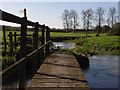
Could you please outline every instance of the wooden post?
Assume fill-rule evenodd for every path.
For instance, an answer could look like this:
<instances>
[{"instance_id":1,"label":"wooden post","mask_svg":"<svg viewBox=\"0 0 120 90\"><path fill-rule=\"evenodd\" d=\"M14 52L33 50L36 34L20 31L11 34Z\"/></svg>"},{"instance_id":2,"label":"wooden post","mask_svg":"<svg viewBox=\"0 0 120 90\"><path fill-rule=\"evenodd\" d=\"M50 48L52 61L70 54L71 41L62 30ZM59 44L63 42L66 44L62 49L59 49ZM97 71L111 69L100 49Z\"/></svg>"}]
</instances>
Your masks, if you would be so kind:
<instances>
[{"instance_id":1,"label":"wooden post","mask_svg":"<svg viewBox=\"0 0 120 90\"><path fill-rule=\"evenodd\" d=\"M42 37L41 42L41 46L45 44L45 40L44 35L45 30L46 29L42 28Z\"/></svg>"},{"instance_id":2,"label":"wooden post","mask_svg":"<svg viewBox=\"0 0 120 90\"><path fill-rule=\"evenodd\" d=\"M35 29L33 37L33 48L36 49L38 48L38 21L35 26Z\"/></svg>"},{"instance_id":3,"label":"wooden post","mask_svg":"<svg viewBox=\"0 0 120 90\"><path fill-rule=\"evenodd\" d=\"M21 27L21 31L20 44L20 58L24 57L26 54L27 49L26 51L27 46L26 44L27 32L27 23L26 22L27 18L25 17L23 17L22 20Z\"/></svg>"},{"instance_id":4,"label":"wooden post","mask_svg":"<svg viewBox=\"0 0 120 90\"><path fill-rule=\"evenodd\" d=\"M47 43L49 41L50 35L50 29L51 28L47 27L46 32L46 41L45 42ZM50 44L46 45L45 52L45 56L47 57L49 55L50 51L50 45L48 45Z\"/></svg>"},{"instance_id":5,"label":"wooden post","mask_svg":"<svg viewBox=\"0 0 120 90\"><path fill-rule=\"evenodd\" d=\"M38 21L35 26L35 30L33 34L33 46L34 50L37 49L38 49ZM32 74L34 75L36 73L37 69L37 62L39 62L38 59L39 58L38 55L38 54L34 56L33 61L33 70Z\"/></svg>"},{"instance_id":6,"label":"wooden post","mask_svg":"<svg viewBox=\"0 0 120 90\"><path fill-rule=\"evenodd\" d=\"M19 90L25 90L26 85L25 74L26 76L25 71L25 63L22 63L19 67Z\"/></svg>"},{"instance_id":7,"label":"wooden post","mask_svg":"<svg viewBox=\"0 0 120 90\"><path fill-rule=\"evenodd\" d=\"M12 32L9 33L10 46L10 56L12 56L13 50L13 43Z\"/></svg>"},{"instance_id":8,"label":"wooden post","mask_svg":"<svg viewBox=\"0 0 120 90\"><path fill-rule=\"evenodd\" d=\"M24 10L24 17L26 17L26 7Z\"/></svg>"},{"instance_id":9,"label":"wooden post","mask_svg":"<svg viewBox=\"0 0 120 90\"><path fill-rule=\"evenodd\" d=\"M14 41L15 51L16 49L16 32L14 32Z\"/></svg>"},{"instance_id":10,"label":"wooden post","mask_svg":"<svg viewBox=\"0 0 120 90\"><path fill-rule=\"evenodd\" d=\"M3 33L4 43L4 47L5 51L7 51L7 47L6 44L7 46L6 41L6 37L5 30L5 26L3 26Z\"/></svg>"},{"instance_id":11,"label":"wooden post","mask_svg":"<svg viewBox=\"0 0 120 90\"><path fill-rule=\"evenodd\" d=\"M43 47L40 51L40 65L41 65L44 59L44 49ZM45 30L46 29L42 28L42 35L41 42L41 46L45 44L45 40L44 35Z\"/></svg>"},{"instance_id":12,"label":"wooden post","mask_svg":"<svg viewBox=\"0 0 120 90\"><path fill-rule=\"evenodd\" d=\"M32 69L32 75L34 75L36 73L37 69L38 56L38 55L37 53L34 57L33 55L33 69L32 67L33 71Z\"/></svg>"}]
</instances>

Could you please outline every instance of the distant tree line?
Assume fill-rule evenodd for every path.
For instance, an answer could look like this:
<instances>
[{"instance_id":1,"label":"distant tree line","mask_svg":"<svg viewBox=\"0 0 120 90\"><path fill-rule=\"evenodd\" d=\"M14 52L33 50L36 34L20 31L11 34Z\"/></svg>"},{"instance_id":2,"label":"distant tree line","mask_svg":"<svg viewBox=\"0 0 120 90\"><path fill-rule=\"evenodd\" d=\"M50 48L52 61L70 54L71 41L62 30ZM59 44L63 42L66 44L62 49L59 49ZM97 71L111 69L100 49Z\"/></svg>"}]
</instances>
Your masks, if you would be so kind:
<instances>
[{"instance_id":1,"label":"distant tree line","mask_svg":"<svg viewBox=\"0 0 120 90\"><path fill-rule=\"evenodd\" d=\"M108 28L108 26L110 30L110 28L112 29L114 25L114 24L118 22L118 16L116 15L117 13L117 11L115 7L110 7L108 12L105 11L107 10L103 9L105 8L99 7L94 11L92 9L88 9L84 10L84 8L81 12L83 25L83 29L86 31L86 35L87 37L87 32L88 34L90 29L95 29L95 28L98 30L96 31L98 35L99 35L99 34L102 30L102 28L103 24L104 26L105 24L104 28ZM80 25L78 21L79 20L77 12L75 10L71 10L65 9L64 12L63 12L61 17L63 21L63 26L65 31L67 32L71 29L75 32L78 26ZM93 21L95 25L96 23L96 27L94 28L93 27L93 23L92 25ZM106 20L104 17L105 17L105 14L109 14L106 16L108 16ZM106 22L107 25L106 26L105 23Z\"/></svg>"}]
</instances>

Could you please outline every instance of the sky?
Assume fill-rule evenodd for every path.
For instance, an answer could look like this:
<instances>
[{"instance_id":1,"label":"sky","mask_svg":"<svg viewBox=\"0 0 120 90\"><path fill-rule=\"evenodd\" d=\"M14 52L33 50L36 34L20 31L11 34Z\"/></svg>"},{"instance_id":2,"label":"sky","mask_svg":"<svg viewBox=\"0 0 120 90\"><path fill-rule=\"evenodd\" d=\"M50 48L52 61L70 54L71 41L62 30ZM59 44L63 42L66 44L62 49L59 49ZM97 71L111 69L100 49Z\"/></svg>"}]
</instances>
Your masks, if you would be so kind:
<instances>
[{"instance_id":1,"label":"sky","mask_svg":"<svg viewBox=\"0 0 120 90\"><path fill-rule=\"evenodd\" d=\"M81 11L84 9L85 10L90 8L94 10L94 11L99 7L103 7L106 11L105 19L106 18L107 18L109 7L115 7L117 10L118 12L118 4L117 0L116 2L111 1L113 2L42 2L36 1L38 2L0 2L0 9L7 12L15 15L21 17L23 17L23 14L19 12L19 11L24 9L25 7L27 11L27 19L34 22L39 22L40 25L45 24L45 25L50 27L51 28L63 28L63 25L61 17L63 12L64 12L65 9L72 10L76 10L78 14L79 18L79 22L80 26L77 28L82 28L82 20ZM0 24L3 24L13 26L20 26L20 25L12 23L8 23L6 22L0 21Z\"/></svg>"}]
</instances>

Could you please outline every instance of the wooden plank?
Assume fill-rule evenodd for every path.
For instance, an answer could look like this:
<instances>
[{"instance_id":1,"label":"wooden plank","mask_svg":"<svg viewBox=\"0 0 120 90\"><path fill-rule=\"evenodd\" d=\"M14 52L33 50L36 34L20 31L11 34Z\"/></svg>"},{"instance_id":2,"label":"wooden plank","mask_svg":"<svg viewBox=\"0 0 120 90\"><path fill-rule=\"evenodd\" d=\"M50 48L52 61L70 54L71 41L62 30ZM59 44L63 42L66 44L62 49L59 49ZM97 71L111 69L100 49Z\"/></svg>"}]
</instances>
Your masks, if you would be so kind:
<instances>
[{"instance_id":1,"label":"wooden plank","mask_svg":"<svg viewBox=\"0 0 120 90\"><path fill-rule=\"evenodd\" d=\"M17 16L11 14L1 10L0 11L2 14L2 20L15 23L20 24L21 24L21 18ZM0 19L1 19L1 18L0 17Z\"/></svg>"},{"instance_id":2,"label":"wooden plank","mask_svg":"<svg viewBox=\"0 0 120 90\"><path fill-rule=\"evenodd\" d=\"M47 87L52 88L69 88L90 89L90 87L87 82L83 73L76 59L71 53L63 52L58 52L58 51L54 53L53 54L46 58L44 62L37 72L28 86L28 88L49 88Z\"/></svg>"}]
</instances>

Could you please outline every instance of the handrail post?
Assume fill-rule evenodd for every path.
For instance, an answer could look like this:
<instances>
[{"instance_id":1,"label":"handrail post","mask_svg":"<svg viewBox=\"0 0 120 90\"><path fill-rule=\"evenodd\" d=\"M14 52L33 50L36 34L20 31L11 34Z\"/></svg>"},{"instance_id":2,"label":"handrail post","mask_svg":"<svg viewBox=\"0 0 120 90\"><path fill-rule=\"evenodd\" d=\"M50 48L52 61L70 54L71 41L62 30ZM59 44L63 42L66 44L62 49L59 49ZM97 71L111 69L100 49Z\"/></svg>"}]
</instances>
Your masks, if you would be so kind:
<instances>
[{"instance_id":1,"label":"handrail post","mask_svg":"<svg viewBox=\"0 0 120 90\"><path fill-rule=\"evenodd\" d=\"M36 49L38 48L38 21L35 26L35 29L33 39L33 48Z\"/></svg>"},{"instance_id":2,"label":"handrail post","mask_svg":"<svg viewBox=\"0 0 120 90\"><path fill-rule=\"evenodd\" d=\"M51 28L47 27L46 32L46 44L49 40L50 36L50 29ZM47 57L50 53L50 46L51 45L47 44L45 50L45 57Z\"/></svg>"},{"instance_id":3,"label":"handrail post","mask_svg":"<svg viewBox=\"0 0 120 90\"><path fill-rule=\"evenodd\" d=\"M44 36L45 28L42 28L42 37L41 41L42 39L41 46L45 44L45 37ZM43 61L44 58L44 49L45 48L41 49L41 55Z\"/></svg>"},{"instance_id":4,"label":"handrail post","mask_svg":"<svg viewBox=\"0 0 120 90\"><path fill-rule=\"evenodd\" d=\"M25 76L26 74L25 73L25 69L26 67L24 62L22 65L19 65L19 90L25 90L26 86Z\"/></svg>"},{"instance_id":5,"label":"handrail post","mask_svg":"<svg viewBox=\"0 0 120 90\"><path fill-rule=\"evenodd\" d=\"M38 56L38 54L36 54L32 59L33 63L32 64L32 75L34 75L36 73L37 69ZM36 37L36 35L37 34L33 33L33 46L34 50L38 48L36 44L39 42L36 42L36 38L38 40Z\"/></svg>"},{"instance_id":6,"label":"handrail post","mask_svg":"<svg viewBox=\"0 0 120 90\"><path fill-rule=\"evenodd\" d=\"M26 45L27 31L27 24L26 20L27 22L27 17L23 17L22 19L21 26L21 32L20 45L20 59L24 57L25 55L26 57L27 52L26 54L27 49L26 51L27 45ZM26 67L25 69L25 63L22 63L24 64L20 65L19 72L19 89L23 90L23 88L24 90L26 86L25 85L25 71Z\"/></svg>"},{"instance_id":7,"label":"handrail post","mask_svg":"<svg viewBox=\"0 0 120 90\"><path fill-rule=\"evenodd\" d=\"M45 28L42 28L42 35L41 42L41 46L45 44L45 40L44 36Z\"/></svg>"},{"instance_id":8,"label":"handrail post","mask_svg":"<svg viewBox=\"0 0 120 90\"><path fill-rule=\"evenodd\" d=\"M7 47L6 44L7 46L6 41L6 37L5 30L5 26L3 24L3 33L4 43L4 47L5 51L7 51Z\"/></svg>"},{"instance_id":9,"label":"handrail post","mask_svg":"<svg viewBox=\"0 0 120 90\"><path fill-rule=\"evenodd\" d=\"M24 57L26 54L27 49L26 51L27 46L26 44L27 34L27 25L26 20L27 22L27 17L23 17L22 19L21 26L21 31L20 44L20 58Z\"/></svg>"},{"instance_id":10,"label":"handrail post","mask_svg":"<svg viewBox=\"0 0 120 90\"><path fill-rule=\"evenodd\" d=\"M33 59L33 65L32 70L33 68L32 73L33 76L36 72L37 70L37 68L38 56L38 54L36 54Z\"/></svg>"}]
</instances>

